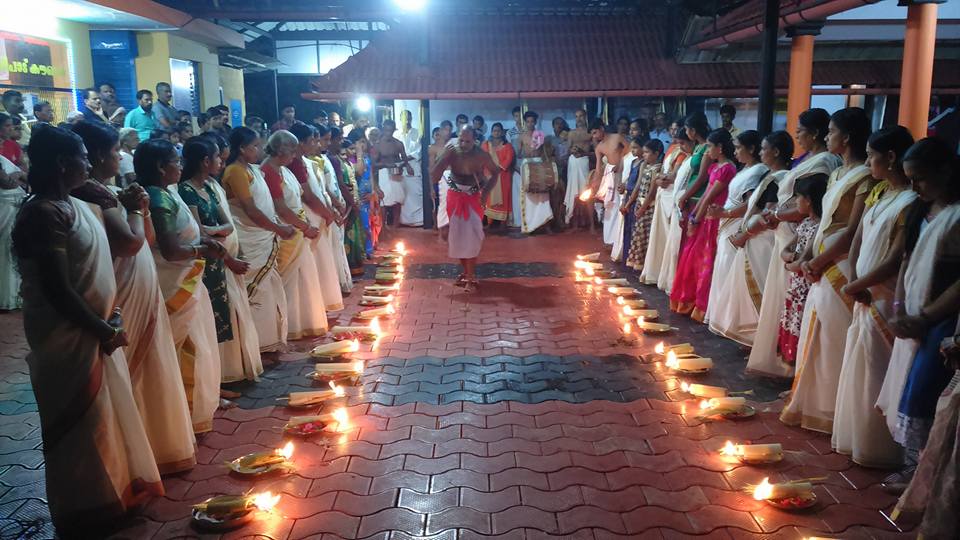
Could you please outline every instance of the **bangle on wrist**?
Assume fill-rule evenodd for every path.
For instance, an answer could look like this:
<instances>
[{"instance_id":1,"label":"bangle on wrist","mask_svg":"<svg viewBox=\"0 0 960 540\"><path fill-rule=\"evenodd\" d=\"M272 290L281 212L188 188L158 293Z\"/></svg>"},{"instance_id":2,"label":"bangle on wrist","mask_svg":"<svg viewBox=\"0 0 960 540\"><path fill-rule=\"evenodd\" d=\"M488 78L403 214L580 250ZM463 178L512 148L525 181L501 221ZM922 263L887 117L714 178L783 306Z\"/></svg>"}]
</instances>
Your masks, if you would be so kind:
<instances>
[{"instance_id":1,"label":"bangle on wrist","mask_svg":"<svg viewBox=\"0 0 960 540\"><path fill-rule=\"evenodd\" d=\"M127 213L132 214L138 215L142 218L145 218L145 216L142 210L136 209L137 210L132 210Z\"/></svg>"}]
</instances>

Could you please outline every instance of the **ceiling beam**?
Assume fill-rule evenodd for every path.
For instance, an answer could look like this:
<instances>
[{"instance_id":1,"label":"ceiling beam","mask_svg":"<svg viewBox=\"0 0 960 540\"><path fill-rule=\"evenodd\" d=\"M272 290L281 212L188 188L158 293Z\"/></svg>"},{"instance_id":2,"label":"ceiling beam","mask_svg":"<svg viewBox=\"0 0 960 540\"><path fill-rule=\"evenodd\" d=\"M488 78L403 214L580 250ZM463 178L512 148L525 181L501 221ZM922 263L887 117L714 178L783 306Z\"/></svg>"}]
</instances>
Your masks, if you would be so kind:
<instances>
[{"instance_id":1,"label":"ceiling beam","mask_svg":"<svg viewBox=\"0 0 960 540\"><path fill-rule=\"evenodd\" d=\"M315 40L324 41L342 41L346 40L357 41L361 40L368 41L387 32L382 31L350 30L305 30L303 31L275 31L270 35L274 40L293 41L311 41Z\"/></svg>"},{"instance_id":2,"label":"ceiling beam","mask_svg":"<svg viewBox=\"0 0 960 540\"><path fill-rule=\"evenodd\" d=\"M246 22L227 20L221 20L217 23L225 24L238 31L248 31L262 37L273 37L270 31L262 29L255 25Z\"/></svg>"}]
</instances>

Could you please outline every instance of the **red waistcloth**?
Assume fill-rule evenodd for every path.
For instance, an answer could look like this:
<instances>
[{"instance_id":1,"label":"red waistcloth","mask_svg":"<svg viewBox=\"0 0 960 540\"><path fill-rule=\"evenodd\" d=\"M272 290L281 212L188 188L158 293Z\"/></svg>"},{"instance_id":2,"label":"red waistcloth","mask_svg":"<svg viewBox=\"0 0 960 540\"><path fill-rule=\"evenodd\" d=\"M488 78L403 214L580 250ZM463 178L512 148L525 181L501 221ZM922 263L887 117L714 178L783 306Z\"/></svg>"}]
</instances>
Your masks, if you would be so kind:
<instances>
[{"instance_id":1,"label":"red waistcloth","mask_svg":"<svg viewBox=\"0 0 960 540\"><path fill-rule=\"evenodd\" d=\"M452 189L447 192L446 200L448 216L452 217L457 215L464 219L469 219L469 214L472 209L478 216L482 216L482 209L480 196L479 192L470 194L471 193L460 192Z\"/></svg>"}]
</instances>

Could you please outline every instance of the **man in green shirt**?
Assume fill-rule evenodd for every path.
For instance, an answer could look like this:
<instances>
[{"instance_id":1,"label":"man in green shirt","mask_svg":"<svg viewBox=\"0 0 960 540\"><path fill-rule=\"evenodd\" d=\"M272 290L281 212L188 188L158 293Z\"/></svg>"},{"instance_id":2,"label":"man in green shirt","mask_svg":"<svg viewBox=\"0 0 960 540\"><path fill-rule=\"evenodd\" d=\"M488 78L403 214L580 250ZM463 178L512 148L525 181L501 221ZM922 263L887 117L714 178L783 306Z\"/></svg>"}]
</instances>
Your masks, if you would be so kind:
<instances>
[{"instance_id":1,"label":"man in green shirt","mask_svg":"<svg viewBox=\"0 0 960 540\"><path fill-rule=\"evenodd\" d=\"M124 127L130 127L136 129L141 141L149 140L151 132L160 127L153 110L153 94L148 90L139 90L136 95L138 102L138 107L127 113L124 123Z\"/></svg>"}]
</instances>

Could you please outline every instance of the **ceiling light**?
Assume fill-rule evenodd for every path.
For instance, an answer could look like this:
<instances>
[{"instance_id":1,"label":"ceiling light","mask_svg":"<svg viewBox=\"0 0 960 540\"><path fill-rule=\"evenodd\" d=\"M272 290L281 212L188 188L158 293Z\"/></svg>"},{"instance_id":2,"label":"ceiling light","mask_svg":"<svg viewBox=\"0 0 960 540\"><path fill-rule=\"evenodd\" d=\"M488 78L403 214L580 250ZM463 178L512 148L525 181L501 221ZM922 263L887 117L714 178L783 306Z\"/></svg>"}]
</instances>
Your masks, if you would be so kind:
<instances>
[{"instance_id":1,"label":"ceiling light","mask_svg":"<svg viewBox=\"0 0 960 540\"><path fill-rule=\"evenodd\" d=\"M407 11L420 11L426 6L427 0L394 0L395 5L402 10Z\"/></svg>"},{"instance_id":2,"label":"ceiling light","mask_svg":"<svg viewBox=\"0 0 960 540\"><path fill-rule=\"evenodd\" d=\"M369 97L365 96L361 96L356 99L355 108L361 112L367 113L371 110L373 105L372 101Z\"/></svg>"}]
</instances>

